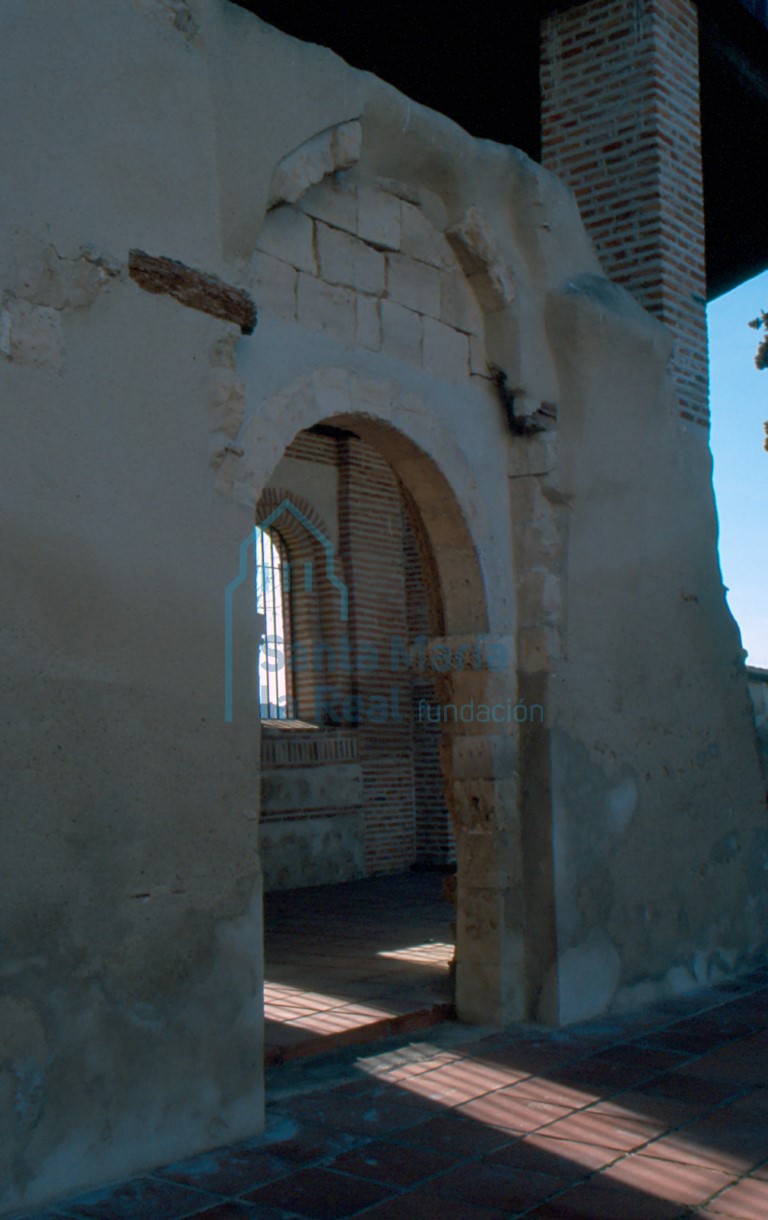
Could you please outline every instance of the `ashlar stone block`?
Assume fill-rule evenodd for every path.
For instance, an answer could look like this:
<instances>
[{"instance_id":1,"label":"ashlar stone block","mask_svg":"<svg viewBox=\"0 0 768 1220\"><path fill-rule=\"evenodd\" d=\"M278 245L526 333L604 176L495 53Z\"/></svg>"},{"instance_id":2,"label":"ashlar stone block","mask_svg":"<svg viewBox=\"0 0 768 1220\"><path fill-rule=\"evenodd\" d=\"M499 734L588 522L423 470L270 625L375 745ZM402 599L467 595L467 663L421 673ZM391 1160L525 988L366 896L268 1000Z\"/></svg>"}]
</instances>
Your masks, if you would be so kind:
<instances>
[{"instance_id":1,"label":"ashlar stone block","mask_svg":"<svg viewBox=\"0 0 768 1220\"><path fill-rule=\"evenodd\" d=\"M358 235L364 240L379 248L396 251L400 249L401 233L401 201L395 196L375 187L360 187L358 197Z\"/></svg>"},{"instance_id":2,"label":"ashlar stone block","mask_svg":"<svg viewBox=\"0 0 768 1220\"><path fill-rule=\"evenodd\" d=\"M270 206L283 202L294 203L309 189L328 175L351 166L359 159L362 136L360 121L353 120L322 132L312 137L285 157L276 168L271 185L269 199Z\"/></svg>"},{"instance_id":3,"label":"ashlar stone block","mask_svg":"<svg viewBox=\"0 0 768 1220\"><path fill-rule=\"evenodd\" d=\"M379 313L379 301L377 297L358 293L356 297L356 340L358 345L373 351L378 351L381 346L381 327Z\"/></svg>"},{"instance_id":4,"label":"ashlar stone block","mask_svg":"<svg viewBox=\"0 0 768 1220\"><path fill-rule=\"evenodd\" d=\"M321 277L330 283L344 285L366 293L380 295L384 290L384 260L381 254L356 237L318 222L317 227L317 243Z\"/></svg>"},{"instance_id":5,"label":"ashlar stone block","mask_svg":"<svg viewBox=\"0 0 768 1220\"><path fill-rule=\"evenodd\" d=\"M560 638L557 629L551 626L524 627L520 632L519 640L520 656L520 668L525 672L533 673L552 670L555 662L560 654Z\"/></svg>"},{"instance_id":6,"label":"ashlar stone block","mask_svg":"<svg viewBox=\"0 0 768 1220\"><path fill-rule=\"evenodd\" d=\"M472 374L485 377L489 377L489 372L485 349L485 345L482 338L476 334L470 335L470 370Z\"/></svg>"},{"instance_id":7,"label":"ashlar stone block","mask_svg":"<svg viewBox=\"0 0 768 1220\"><path fill-rule=\"evenodd\" d=\"M441 283L441 303L440 320L453 327L469 334L481 335L483 328L482 314L477 300L463 272L457 270L443 272Z\"/></svg>"},{"instance_id":8,"label":"ashlar stone block","mask_svg":"<svg viewBox=\"0 0 768 1220\"><path fill-rule=\"evenodd\" d=\"M462 381L469 376L469 351L468 336L429 317L425 317L423 325L423 368L429 373L447 381Z\"/></svg>"},{"instance_id":9,"label":"ashlar stone block","mask_svg":"<svg viewBox=\"0 0 768 1220\"><path fill-rule=\"evenodd\" d=\"M259 249L282 261L289 263L297 269L316 275L317 269L314 249L313 222L305 213L289 205L283 205L273 209L268 214L258 238Z\"/></svg>"},{"instance_id":10,"label":"ashlar stone block","mask_svg":"<svg viewBox=\"0 0 768 1220\"><path fill-rule=\"evenodd\" d=\"M401 251L413 258L439 268L453 268L457 266L457 261L445 236L434 227L419 207L403 201L402 208L402 220Z\"/></svg>"},{"instance_id":11,"label":"ashlar stone block","mask_svg":"<svg viewBox=\"0 0 768 1220\"><path fill-rule=\"evenodd\" d=\"M287 320L295 319L297 273L292 265L263 252L257 250L251 263L252 283L252 294L259 310Z\"/></svg>"},{"instance_id":12,"label":"ashlar stone block","mask_svg":"<svg viewBox=\"0 0 768 1220\"><path fill-rule=\"evenodd\" d=\"M380 302L381 312L382 337L381 348L384 353L394 358L416 366L421 365L422 341L422 319L419 314L393 301L385 299Z\"/></svg>"},{"instance_id":13,"label":"ashlar stone block","mask_svg":"<svg viewBox=\"0 0 768 1220\"><path fill-rule=\"evenodd\" d=\"M518 582L518 612L521 627L532 627L554 625L558 622L561 609L561 597L560 580L554 573L540 570L521 572Z\"/></svg>"},{"instance_id":14,"label":"ashlar stone block","mask_svg":"<svg viewBox=\"0 0 768 1220\"><path fill-rule=\"evenodd\" d=\"M391 254L387 260L387 285L389 297L394 301L410 309L436 318L440 317L441 289L441 273L433 267L402 254Z\"/></svg>"},{"instance_id":15,"label":"ashlar stone block","mask_svg":"<svg viewBox=\"0 0 768 1220\"><path fill-rule=\"evenodd\" d=\"M510 450L509 465L509 473L511 477L521 477L548 474L555 465L558 438L556 432L543 432L529 437L517 438Z\"/></svg>"},{"instance_id":16,"label":"ashlar stone block","mask_svg":"<svg viewBox=\"0 0 768 1220\"><path fill-rule=\"evenodd\" d=\"M300 200L297 206L308 215L347 232L355 234L357 230L357 189L344 181L333 179L327 179L309 190Z\"/></svg>"},{"instance_id":17,"label":"ashlar stone block","mask_svg":"<svg viewBox=\"0 0 768 1220\"><path fill-rule=\"evenodd\" d=\"M299 323L307 328L323 332L342 342L349 343L355 333L355 301L354 294L349 288L330 284L300 272L297 289L297 314Z\"/></svg>"}]
</instances>

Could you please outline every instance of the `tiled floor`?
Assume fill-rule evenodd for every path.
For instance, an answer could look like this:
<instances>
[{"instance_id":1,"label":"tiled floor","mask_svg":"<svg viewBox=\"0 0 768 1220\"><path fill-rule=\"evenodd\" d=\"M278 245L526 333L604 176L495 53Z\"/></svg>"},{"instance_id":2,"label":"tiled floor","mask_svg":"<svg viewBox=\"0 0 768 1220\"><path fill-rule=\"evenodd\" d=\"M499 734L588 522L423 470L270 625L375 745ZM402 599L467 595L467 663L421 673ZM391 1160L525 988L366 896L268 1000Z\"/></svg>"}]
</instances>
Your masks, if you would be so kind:
<instances>
[{"instance_id":1,"label":"tiled floor","mask_svg":"<svg viewBox=\"0 0 768 1220\"><path fill-rule=\"evenodd\" d=\"M345 1045L357 1044L424 1028L453 1014L449 971L453 950L451 931L452 909L441 897L441 875L423 872L271 894L265 901L265 973L266 1061L269 1066L302 1056L321 1054Z\"/></svg>"},{"instance_id":2,"label":"tiled floor","mask_svg":"<svg viewBox=\"0 0 768 1220\"><path fill-rule=\"evenodd\" d=\"M660 1004L633 1017L606 1018L559 1032L519 1026L495 1034L450 1021L425 1030L418 1042L406 1038L369 1048L338 1050L323 1059L298 1058L269 1072L268 1133L244 1143L156 1170L140 1178L54 1206L34 1220L66 1217L97 1220L248 1220L337 1220L364 1215L372 1220L616 1220L678 1220L690 1217L730 1220L768 1220L768 968L736 983ZM398 953L403 946L370 921L372 943ZM348 1000L340 975L333 993ZM327 944L314 927L314 944Z\"/></svg>"}]
</instances>

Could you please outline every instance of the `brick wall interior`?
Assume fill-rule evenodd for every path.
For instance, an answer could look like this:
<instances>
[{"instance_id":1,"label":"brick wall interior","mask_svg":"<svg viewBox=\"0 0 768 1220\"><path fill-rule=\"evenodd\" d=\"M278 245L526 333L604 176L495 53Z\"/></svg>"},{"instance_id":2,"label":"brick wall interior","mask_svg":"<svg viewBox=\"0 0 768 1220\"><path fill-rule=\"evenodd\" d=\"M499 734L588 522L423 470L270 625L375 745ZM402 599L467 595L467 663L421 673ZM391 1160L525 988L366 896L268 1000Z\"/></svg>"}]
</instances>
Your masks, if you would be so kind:
<instances>
[{"instance_id":1,"label":"brick wall interior","mask_svg":"<svg viewBox=\"0 0 768 1220\"><path fill-rule=\"evenodd\" d=\"M325 581L323 559L301 527L280 516L274 527L284 541L292 571L289 606L293 643L303 640L322 647L323 665L311 664L293 675L293 690L300 718L316 727L262 725L263 769L310 767L322 761L357 763L362 767L366 870L371 875L404 871L414 866L447 865L454 860L452 835L439 759L439 726L429 722L425 706L436 701L433 683L406 664L399 641L408 647L417 636L433 634L423 565L430 562L420 527L394 473L374 449L352 434L300 433L286 451L286 456L337 469L339 540L334 564L349 590L348 623L340 622L338 592ZM271 811L266 817L299 820L336 812L327 805L314 807L311 798L302 810ZM258 507L258 520L280 501L280 489L268 489ZM310 556L316 576L309 592L299 576ZM352 672L345 670L343 637L348 636ZM320 526L313 504L302 503L297 506Z\"/></svg>"},{"instance_id":2,"label":"brick wall interior","mask_svg":"<svg viewBox=\"0 0 768 1220\"><path fill-rule=\"evenodd\" d=\"M689 0L590 0L564 12L555 13L543 23L542 58L542 162L572 186L607 275L630 290L644 307L670 326L675 339L674 369L679 412L686 421L709 426L704 227L699 92L697 7Z\"/></svg>"}]
</instances>

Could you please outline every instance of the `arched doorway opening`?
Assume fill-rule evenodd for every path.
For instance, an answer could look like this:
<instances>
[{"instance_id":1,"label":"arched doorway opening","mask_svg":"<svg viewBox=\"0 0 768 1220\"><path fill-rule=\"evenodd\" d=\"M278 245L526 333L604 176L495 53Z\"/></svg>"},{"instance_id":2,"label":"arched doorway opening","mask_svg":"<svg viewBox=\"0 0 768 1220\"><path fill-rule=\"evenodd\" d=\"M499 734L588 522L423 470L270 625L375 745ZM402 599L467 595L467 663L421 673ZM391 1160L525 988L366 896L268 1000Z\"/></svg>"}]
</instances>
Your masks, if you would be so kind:
<instances>
[{"instance_id":1,"label":"arched doorway opening","mask_svg":"<svg viewBox=\"0 0 768 1220\"><path fill-rule=\"evenodd\" d=\"M291 630L302 624L312 658L297 640L301 662L293 676L294 705L301 710L291 736L263 724L262 844L268 890L276 868L283 870L283 888L332 882L334 867L352 876L389 876L420 863L438 868L456 864L456 1005L463 1019L502 1022L525 1014L521 922L510 895L522 863L516 847L517 820L514 722L511 716L490 717L488 709L514 705L515 663L510 640L490 634L485 579L467 518L444 474L422 448L387 421L356 413L329 415L297 431L257 497L257 523L277 531L290 554ZM302 750L311 753L315 770L300 786L306 804L275 847L275 813L286 800L287 779L276 775L275 759L296 761ZM325 781L335 782L334 795L357 807L357 843L350 832L354 817L338 818L324 842L319 826L298 826ZM337 588L327 582L329 553L334 575L348 592L348 620L342 618ZM299 866L301 852L318 871L308 879Z\"/></svg>"}]
</instances>

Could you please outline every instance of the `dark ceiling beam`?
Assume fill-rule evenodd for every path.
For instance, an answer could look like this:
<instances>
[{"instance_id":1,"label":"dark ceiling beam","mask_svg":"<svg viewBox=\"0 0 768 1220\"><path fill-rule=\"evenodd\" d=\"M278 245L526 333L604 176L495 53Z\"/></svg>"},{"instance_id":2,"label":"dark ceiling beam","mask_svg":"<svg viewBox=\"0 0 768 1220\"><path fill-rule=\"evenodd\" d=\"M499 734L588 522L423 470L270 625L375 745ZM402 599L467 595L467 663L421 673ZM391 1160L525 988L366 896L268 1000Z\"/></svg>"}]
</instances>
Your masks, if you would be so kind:
<instances>
[{"instance_id":1,"label":"dark ceiling beam","mask_svg":"<svg viewBox=\"0 0 768 1220\"><path fill-rule=\"evenodd\" d=\"M271 25L301 40L328 46L353 66L372 72L416 101L449 116L473 135L518 147L536 160L540 159L539 27L543 15L575 6L581 0L545 0L501 6L482 0L463 8L460 19L450 20L442 4L393 1L363 8L346 0L330 6L297 4L282 0L233 0ZM708 296L714 298L768 266L768 228L764 222L765 198L759 182L768 134L768 28L749 8L761 5L763 0L698 0L701 38L701 88Z\"/></svg>"}]
</instances>

